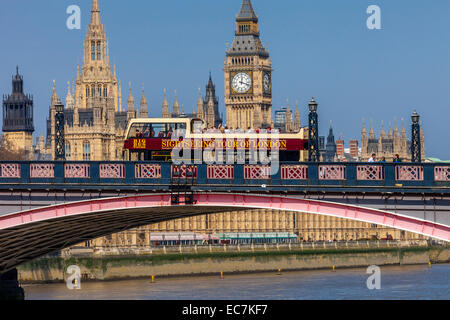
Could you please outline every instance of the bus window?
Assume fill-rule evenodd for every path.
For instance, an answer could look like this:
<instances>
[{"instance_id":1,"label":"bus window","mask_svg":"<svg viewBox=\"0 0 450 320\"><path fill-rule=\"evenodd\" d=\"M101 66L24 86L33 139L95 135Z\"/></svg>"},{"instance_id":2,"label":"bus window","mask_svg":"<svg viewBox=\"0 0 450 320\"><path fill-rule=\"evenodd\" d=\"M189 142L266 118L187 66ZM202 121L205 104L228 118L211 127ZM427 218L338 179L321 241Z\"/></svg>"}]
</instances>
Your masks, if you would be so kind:
<instances>
[{"instance_id":1,"label":"bus window","mask_svg":"<svg viewBox=\"0 0 450 320\"><path fill-rule=\"evenodd\" d=\"M195 119L191 121L191 133L198 133L196 134L202 133L203 123L203 121L198 119Z\"/></svg>"},{"instance_id":2,"label":"bus window","mask_svg":"<svg viewBox=\"0 0 450 320\"><path fill-rule=\"evenodd\" d=\"M165 124L155 123L153 124L152 125L152 131L151 133L153 138L166 138L167 133Z\"/></svg>"},{"instance_id":3,"label":"bus window","mask_svg":"<svg viewBox=\"0 0 450 320\"><path fill-rule=\"evenodd\" d=\"M127 137L128 139L137 138L142 138L143 132L144 132L144 128L143 124L133 124L131 127Z\"/></svg>"},{"instance_id":4,"label":"bus window","mask_svg":"<svg viewBox=\"0 0 450 320\"><path fill-rule=\"evenodd\" d=\"M184 136L186 132L186 123L169 123L168 126L167 138L171 138L176 135L179 136Z\"/></svg>"},{"instance_id":5,"label":"bus window","mask_svg":"<svg viewBox=\"0 0 450 320\"><path fill-rule=\"evenodd\" d=\"M151 129L149 124L146 124L143 129L143 138L148 138L152 137L152 134Z\"/></svg>"}]
</instances>

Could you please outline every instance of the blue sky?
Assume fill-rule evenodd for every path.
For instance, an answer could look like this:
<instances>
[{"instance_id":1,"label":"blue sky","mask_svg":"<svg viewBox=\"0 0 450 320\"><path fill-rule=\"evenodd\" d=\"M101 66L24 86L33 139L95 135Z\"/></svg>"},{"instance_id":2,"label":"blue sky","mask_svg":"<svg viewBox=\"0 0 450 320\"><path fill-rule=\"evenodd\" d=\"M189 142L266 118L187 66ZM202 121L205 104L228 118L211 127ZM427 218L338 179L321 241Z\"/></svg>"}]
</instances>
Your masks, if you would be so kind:
<instances>
[{"instance_id":1,"label":"blue sky","mask_svg":"<svg viewBox=\"0 0 450 320\"><path fill-rule=\"evenodd\" d=\"M450 159L449 123L450 117L450 0L400 0L395 1L373 0L252 0L253 6L260 20L261 39L269 50L273 65L273 111L285 105L287 98L292 106L298 99L303 124L307 124L307 104L313 95L319 103L320 135L327 134L331 119L337 136L342 134L345 141L359 139L363 120L369 125L372 119L377 134L384 120L386 132L396 118L400 125L403 117L410 135L410 116L415 108L421 116L425 133L427 156ZM168 90L169 104L173 103L175 88L186 112L191 112L196 103L200 85L203 92L211 70L220 101L221 112L225 113L223 64L227 42L231 43L234 36L235 15L239 11L241 0L174 0L166 1L144 0L114 1L99 0L102 20L109 40L111 63L116 63L125 102L128 91L128 82L132 81L133 93L136 101L140 100L141 87L144 82L151 116L160 116L164 87ZM52 79L56 80L59 96L66 97L67 83L76 77L76 65L82 61L83 40L90 18L91 0L22 0L4 1L0 2L1 47L0 52L0 94L11 92L11 77L18 63L25 78L25 91L34 95L36 135L45 130L45 122L50 102ZM66 8L73 4L80 5L82 12L81 30L68 30ZM366 23L368 16L366 10L369 5L377 5L381 8L382 30L367 30Z\"/></svg>"}]
</instances>

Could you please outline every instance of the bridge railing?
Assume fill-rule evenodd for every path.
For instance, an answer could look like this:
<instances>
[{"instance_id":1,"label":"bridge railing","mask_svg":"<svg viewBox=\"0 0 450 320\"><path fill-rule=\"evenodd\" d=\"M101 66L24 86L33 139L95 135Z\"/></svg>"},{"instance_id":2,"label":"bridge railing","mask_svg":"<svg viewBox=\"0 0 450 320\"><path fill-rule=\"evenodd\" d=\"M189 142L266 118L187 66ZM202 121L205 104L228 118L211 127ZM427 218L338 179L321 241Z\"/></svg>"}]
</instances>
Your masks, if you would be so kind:
<instances>
[{"instance_id":1,"label":"bridge railing","mask_svg":"<svg viewBox=\"0 0 450 320\"><path fill-rule=\"evenodd\" d=\"M281 187L310 186L337 186L350 187L355 186L366 187L450 187L450 166L443 164L424 163L420 164L404 163L397 164L387 163L282 163L277 167L272 167L268 165L243 165L233 164L229 165L201 164L190 166L175 166L170 163L154 162L121 162L0 162L0 185L49 185L53 184L78 185L143 185L166 186L170 184L171 178L175 176L180 178L193 177L198 185L234 186Z\"/></svg>"}]
</instances>

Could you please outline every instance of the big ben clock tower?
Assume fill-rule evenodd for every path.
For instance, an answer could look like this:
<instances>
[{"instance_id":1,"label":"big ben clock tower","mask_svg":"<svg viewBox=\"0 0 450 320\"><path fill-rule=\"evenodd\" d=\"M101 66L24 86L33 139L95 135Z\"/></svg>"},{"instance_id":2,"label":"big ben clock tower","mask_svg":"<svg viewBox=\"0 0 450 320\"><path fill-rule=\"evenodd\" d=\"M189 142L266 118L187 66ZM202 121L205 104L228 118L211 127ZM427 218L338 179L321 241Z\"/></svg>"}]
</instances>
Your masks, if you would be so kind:
<instances>
[{"instance_id":1,"label":"big ben clock tower","mask_svg":"<svg viewBox=\"0 0 450 320\"><path fill-rule=\"evenodd\" d=\"M256 129L269 127L272 122L271 116L272 96L272 68L269 59L269 54L265 49L259 37L258 18L255 13L250 0L243 0L241 8L236 18L236 25L235 38L231 47L227 50L224 70L225 76L225 97L227 126L231 128L247 129L248 127Z\"/></svg>"}]
</instances>

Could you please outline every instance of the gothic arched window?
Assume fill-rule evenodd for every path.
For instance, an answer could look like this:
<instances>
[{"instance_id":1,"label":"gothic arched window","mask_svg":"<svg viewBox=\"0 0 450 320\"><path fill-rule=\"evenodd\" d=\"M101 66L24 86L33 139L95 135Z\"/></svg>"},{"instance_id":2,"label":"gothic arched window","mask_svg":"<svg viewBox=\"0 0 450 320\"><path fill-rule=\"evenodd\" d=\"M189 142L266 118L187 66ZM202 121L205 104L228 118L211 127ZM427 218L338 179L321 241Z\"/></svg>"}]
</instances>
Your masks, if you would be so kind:
<instances>
[{"instance_id":1,"label":"gothic arched window","mask_svg":"<svg viewBox=\"0 0 450 320\"><path fill-rule=\"evenodd\" d=\"M97 60L101 60L101 43L99 40L97 43Z\"/></svg>"},{"instance_id":2,"label":"gothic arched window","mask_svg":"<svg viewBox=\"0 0 450 320\"><path fill-rule=\"evenodd\" d=\"M103 90L103 95L106 99L107 96L107 92L108 92L106 85Z\"/></svg>"},{"instance_id":3,"label":"gothic arched window","mask_svg":"<svg viewBox=\"0 0 450 320\"><path fill-rule=\"evenodd\" d=\"M89 86L86 86L86 98L89 98L90 94L90 91Z\"/></svg>"},{"instance_id":4,"label":"gothic arched window","mask_svg":"<svg viewBox=\"0 0 450 320\"><path fill-rule=\"evenodd\" d=\"M70 161L71 159L71 146L69 142L66 142L65 147L65 156L67 161Z\"/></svg>"},{"instance_id":5,"label":"gothic arched window","mask_svg":"<svg viewBox=\"0 0 450 320\"><path fill-rule=\"evenodd\" d=\"M90 161L91 159L91 149L90 142L88 141L84 141L83 144L83 161Z\"/></svg>"},{"instance_id":6,"label":"gothic arched window","mask_svg":"<svg viewBox=\"0 0 450 320\"><path fill-rule=\"evenodd\" d=\"M91 60L95 60L95 41L92 41L91 44Z\"/></svg>"}]
</instances>

